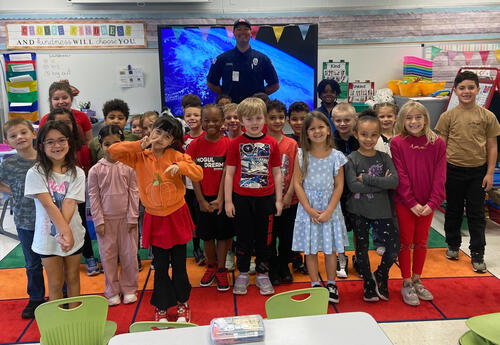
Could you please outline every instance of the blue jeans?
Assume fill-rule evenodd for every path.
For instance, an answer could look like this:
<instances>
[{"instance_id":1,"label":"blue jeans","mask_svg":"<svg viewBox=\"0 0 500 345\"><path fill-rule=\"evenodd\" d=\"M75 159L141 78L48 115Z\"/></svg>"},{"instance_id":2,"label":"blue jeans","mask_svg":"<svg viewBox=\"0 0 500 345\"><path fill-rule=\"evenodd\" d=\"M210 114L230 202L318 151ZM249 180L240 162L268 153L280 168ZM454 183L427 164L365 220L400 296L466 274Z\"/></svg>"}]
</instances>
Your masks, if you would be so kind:
<instances>
[{"instance_id":1,"label":"blue jeans","mask_svg":"<svg viewBox=\"0 0 500 345\"><path fill-rule=\"evenodd\" d=\"M31 248L34 235L34 231L17 228L18 236L20 241L26 264L25 266L28 283L27 290L30 300L37 301L43 300L45 296L45 289L42 263L39 254L33 252Z\"/></svg>"}]
</instances>

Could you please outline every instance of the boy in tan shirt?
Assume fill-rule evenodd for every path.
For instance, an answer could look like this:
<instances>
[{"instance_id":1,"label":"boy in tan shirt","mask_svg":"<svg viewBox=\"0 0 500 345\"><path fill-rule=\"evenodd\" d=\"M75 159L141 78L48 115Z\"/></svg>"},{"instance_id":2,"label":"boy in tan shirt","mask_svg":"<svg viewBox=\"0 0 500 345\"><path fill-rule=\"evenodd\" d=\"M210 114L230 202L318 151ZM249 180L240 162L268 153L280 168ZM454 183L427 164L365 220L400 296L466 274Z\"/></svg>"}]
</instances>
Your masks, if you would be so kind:
<instances>
[{"instance_id":1,"label":"boy in tan shirt","mask_svg":"<svg viewBox=\"0 0 500 345\"><path fill-rule=\"evenodd\" d=\"M476 97L480 89L477 75L469 71L465 71L457 75L454 82L454 90L459 100L459 105L441 115L435 129L447 144L447 166L446 191L447 207L444 226L448 248L445 256L451 260L458 260L458 253L461 243L461 227L464 203L465 204L470 237L470 248L473 271L481 273L486 272L486 266L484 262L485 234L485 219L484 212L485 192L491 189L493 184L493 175L497 157L497 137L500 133L500 126L494 114L476 104Z\"/></svg>"}]
</instances>

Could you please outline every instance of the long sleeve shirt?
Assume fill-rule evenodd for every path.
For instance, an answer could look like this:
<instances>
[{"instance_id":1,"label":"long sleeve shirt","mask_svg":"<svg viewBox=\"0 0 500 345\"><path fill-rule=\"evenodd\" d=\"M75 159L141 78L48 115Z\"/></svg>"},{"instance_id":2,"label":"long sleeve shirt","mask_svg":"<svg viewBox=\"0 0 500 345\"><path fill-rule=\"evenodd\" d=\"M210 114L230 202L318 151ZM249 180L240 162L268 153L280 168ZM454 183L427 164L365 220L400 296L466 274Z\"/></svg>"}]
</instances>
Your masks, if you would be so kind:
<instances>
[{"instance_id":1,"label":"long sleeve shirt","mask_svg":"<svg viewBox=\"0 0 500 345\"><path fill-rule=\"evenodd\" d=\"M146 212L152 215L159 216L166 216L181 208L184 204L185 186L182 179L182 174L194 181L200 181L203 177L202 167L193 162L190 156L179 152L168 147L160 157L158 157L148 149L143 150L140 141L132 142L123 141L112 145L109 149L110 154L115 159L133 168L136 172L137 179L141 201L145 207ZM179 168L179 172L173 176L169 172L165 173L165 169L175 163Z\"/></svg>"},{"instance_id":2,"label":"long sleeve shirt","mask_svg":"<svg viewBox=\"0 0 500 345\"><path fill-rule=\"evenodd\" d=\"M119 219L126 218L128 224L137 224L138 220L139 194L135 171L131 168L120 162L112 163L103 158L101 159L90 169L88 177L88 189L92 215L95 226L103 224L105 219Z\"/></svg>"},{"instance_id":3,"label":"long sleeve shirt","mask_svg":"<svg viewBox=\"0 0 500 345\"><path fill-rule=\"evenodd\" d=\"M375 155L370 157L362 155L359 151L355 151L348 156L348 162L345 168L345 177L350 193L346 203L348 212L365 217L369 219L383 219L392 217L391 205L388 190L395 189L398 184L398 174L389 155L385 153L377 151ZM362 176L362 183L356 178L361 174Z\"/></svg>"},{"instance_id":4,"label":"long sleeve shirt","mask_svg":"<svg viewBox=\"0 0 500 345\"><path fill-rule=\"evenodd\" d=\"M446 161L446 146L443 140L438 137L434 143L427 143L426 136L415 137L411 136L403 137L397 136L392 139L391 144L392 158L399 175L399 184L396 190L395 201L411 208L418 204L423 205L428 205L434 210L442 203L445 197Z\"/></svg>"}]
</instances>

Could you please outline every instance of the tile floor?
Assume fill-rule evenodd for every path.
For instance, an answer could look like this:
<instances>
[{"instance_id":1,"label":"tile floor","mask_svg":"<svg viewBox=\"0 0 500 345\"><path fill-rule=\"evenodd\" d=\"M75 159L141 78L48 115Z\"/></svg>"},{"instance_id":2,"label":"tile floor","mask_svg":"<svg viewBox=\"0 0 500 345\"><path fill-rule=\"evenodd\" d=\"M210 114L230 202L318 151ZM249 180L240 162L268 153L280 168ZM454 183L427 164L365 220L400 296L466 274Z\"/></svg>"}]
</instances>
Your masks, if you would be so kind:
<instances>
[{"instance_id":1,"label":"tile floor","mask_svg":"<svg viewBox=\"0 0 500 345\"><path fill-rule=\"evenodd\" d=\"M381 327L393 343L395 345L456 345L460 336L468 329L464 320L449 320L445 321L429 321L407 322L394 322L380 323ZM488 220L486 230L487 244L485 256L488 270L497 277L500 277L500 225ZM5 236L0 235L0 260L12 250L19 242ZM444 214L437 212L432 223L432 227L444 235L443 225L444 221ZM4 222L4 227L7 231L16 233L12 218L8 213ZM461 249L468 254L468 238L465 237Z\"/></svg>"}]
</instances>

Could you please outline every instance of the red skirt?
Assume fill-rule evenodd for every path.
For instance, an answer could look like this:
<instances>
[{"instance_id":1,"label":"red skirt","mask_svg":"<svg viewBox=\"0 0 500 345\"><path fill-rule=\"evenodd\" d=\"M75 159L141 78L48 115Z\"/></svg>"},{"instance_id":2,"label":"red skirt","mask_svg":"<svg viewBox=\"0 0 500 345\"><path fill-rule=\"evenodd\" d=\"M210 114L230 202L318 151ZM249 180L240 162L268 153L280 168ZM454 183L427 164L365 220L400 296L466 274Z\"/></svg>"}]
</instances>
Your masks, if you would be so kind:
<instances>
[{"instance_id":1,"label":"red skirt","mask_svg":"<svg viewBox=\"0 0 500 345\"><path fill-rule=\"evenodd\" d=\"M169 249L176 245L186 244L188 242L192 239L193 232L195 227L186 204L184 204L181 208L169 215L165 216L158 216L152 215L146 212L144 214L142 240L142 244L143 248L147 248L151 245L165 249Z\"/></svg>"}]
</instances>

